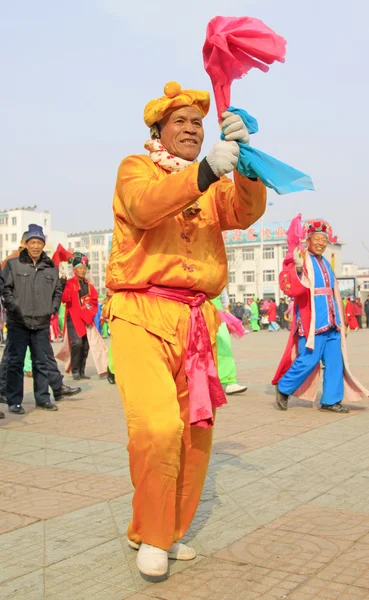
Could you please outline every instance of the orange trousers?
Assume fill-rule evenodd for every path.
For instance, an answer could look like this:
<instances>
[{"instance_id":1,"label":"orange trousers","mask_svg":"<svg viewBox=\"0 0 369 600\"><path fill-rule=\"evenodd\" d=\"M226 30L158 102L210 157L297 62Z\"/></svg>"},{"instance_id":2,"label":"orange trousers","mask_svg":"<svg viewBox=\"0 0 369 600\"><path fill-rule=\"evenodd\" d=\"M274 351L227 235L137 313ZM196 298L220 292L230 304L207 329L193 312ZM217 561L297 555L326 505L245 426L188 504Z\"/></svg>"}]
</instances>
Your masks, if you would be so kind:
<instances>
[{"instance_id":1,"label":"orange trousers","mask_svg":"<svg viewBox=\"0 0 369 600\"><path fill-rule=\"evenodd\" d=\"M200 499L207 471L212 442L212 428L191 427L189 423L189 400L185 370L185 355L190 309L184 304L178 326L176 342L172 344L150 333L142 327L113 316L110 326L116 382L121 394L126 415L129 438L128 447L131 478L135 490L133 500L133 517L127 532L128 537L138 543L143 542L166 550L176 541L182 538L192 521ZM216 356L215 345L212 352Z\"/></svg>"}]
</instances>

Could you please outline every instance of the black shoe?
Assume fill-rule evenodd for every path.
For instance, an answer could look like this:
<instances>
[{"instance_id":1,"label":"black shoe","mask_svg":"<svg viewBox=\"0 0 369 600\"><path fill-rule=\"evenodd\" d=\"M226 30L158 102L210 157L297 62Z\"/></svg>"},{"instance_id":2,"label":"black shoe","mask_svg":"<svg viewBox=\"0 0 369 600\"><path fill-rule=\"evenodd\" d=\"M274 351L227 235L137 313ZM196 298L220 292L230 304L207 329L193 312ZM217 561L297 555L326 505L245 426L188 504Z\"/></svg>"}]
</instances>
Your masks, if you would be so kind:
<instances>
[{"instance_id":1,"label":"black shoe","mask_svg":"<svg viewBox=\"0 0 369 600\"><path fill-rule=\"evenodd\" d=\"M86 375L84 374L86 373L80 373L80 379L84 379L87 380L91 379L91 377Z\"/></svg>"},{"instance_id":2,"label":"black shoe","mask_svg":"<svg viewBox=\"0 0 369 600\"><path fill-rule=\"evenodd\" d=\"M61 400L64 397L70 397L75 395L81 392L81 388L79 387L71 387L63 384L61 388L57 390L54 391L54 400L57 401Z\"/></svg>"},{"instance_id":3,"label":"black shoe","mask_svg":"<svg viewBox=\"0 0 369 600\"><path fill-rule=\"evenodd\" d=\"M72 375L74 380L80 380L81 378L80 374L78 373L73 373Z\"/></svg>"},{"instance_id":4,"label":"black shoe","mask_svg":"<svg viewBox=\"0 0 369 600\"><path fill-rule=\"evenodd\" d=\"M53 411L57 411L58 409L57 405L50 401L42 404L37 404L35 405L39 408L48 410Z\"/></svg>"},{"instance_id":5,"label":"black shoe","mask_svg":"<svg viewBox=\"0 0 369 600\"><path fill-rule=\"evenodd\" d=\"M115 384L115 376L107 367L107 379L110 384Z\"/></svg>"},{"instance_id":6,"label":"black shoe","mask_svg":"<svg viewBox=\"0 0 369 600\"><path fill-rule=\"evenodd\" d=\"M276 400L277 404L280 409L281 410L286 411L288 407L288 402L289 396L281 392L278 388L278 386L276 386Z\"/></svg>"},{"instance_id":7,"label":"black shoe","mask_svg":"<svg viewBox=\"0 0 369 600\"><path fill-rule=\"evenodd\" d=\"M350 410L346 407L342 406L341 401L337 403L332 405L321 404L320 409L320 410L329 411L337 413L342 413L346 414L350 412Z\"/></svg>"},{"instance_id":8,"label":"black shoe","mask_svg":"<svg viewBox=\"0 0 369 600\"><path fill-rule=\"evenodd\" d=\"M5 417L5 412L4 414L1 410L0 413L0 419L4 419Z\"/></svg>"},{"instance_id":9,"label":"black shoe","mask_svg":"<svg viewBox=\"0 0 369 600\"><path fill-rule=\"evenodd\" d=\"M12 414L17 414L21 415L25 414L25 412L24 408L20 405L10 405L9 408L9 412L14 413Z\"/></svg>"},{"instance_id":10,"label":"black shoe","mask_svg":"<svg viewBox=\"0 0 369 600\"><path fill-rule=\"evenodd\" d=\"M7 401L4 394L2 393L0 393L0 403L8 404L7 403Z\"/></svg>"}]
</instances>

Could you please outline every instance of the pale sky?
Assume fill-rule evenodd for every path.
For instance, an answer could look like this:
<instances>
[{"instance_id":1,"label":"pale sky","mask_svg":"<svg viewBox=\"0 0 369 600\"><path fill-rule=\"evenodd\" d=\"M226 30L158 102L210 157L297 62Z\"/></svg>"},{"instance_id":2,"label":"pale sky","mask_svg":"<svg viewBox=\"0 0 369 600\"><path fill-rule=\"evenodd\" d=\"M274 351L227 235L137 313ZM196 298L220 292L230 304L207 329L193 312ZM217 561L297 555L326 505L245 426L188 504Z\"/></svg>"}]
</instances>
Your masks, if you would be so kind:
<instances>
[{"instance_id":1,"label":"pale sky","mask_svg":"<svg viewBox=\"0 0 369 600\"><path fill-rule=\"evenodd\" d=\"M167 81L176 80L184 87L211 90L210 81L203 67L202 50L207 22L216 15L258 17L288 40L286 64L275 63L267 74L255 71L232 85L232 104L245 109L258 119L260 132L251 138L253 145L311 175L317 191L280 196L271 191L265 221L286 221L302 211L304 218L323 218L329 221L341 241L345 242L343 259L369 266L369 118L369 38L368 34L369 0L188 0L182 3L165 0L0 0L1 104L0 209L33 204L52 213L53 228L69 231L112 228L112 197L117 169L123 157L132 153L143 153L148 132L142 117L147 100L160 96ZM218 138L219 132L214 106L204 123L206 133L203 156Z\"/></svg>"}]
</instances>

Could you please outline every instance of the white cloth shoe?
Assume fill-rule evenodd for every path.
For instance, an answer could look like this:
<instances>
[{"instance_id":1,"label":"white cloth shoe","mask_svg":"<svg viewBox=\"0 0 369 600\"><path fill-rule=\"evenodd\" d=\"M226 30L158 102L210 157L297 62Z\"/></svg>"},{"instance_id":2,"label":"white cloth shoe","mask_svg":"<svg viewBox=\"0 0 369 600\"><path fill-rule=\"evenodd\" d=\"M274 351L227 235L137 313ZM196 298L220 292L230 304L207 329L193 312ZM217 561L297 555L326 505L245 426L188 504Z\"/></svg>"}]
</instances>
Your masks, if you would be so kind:
<instances>
[{"instance_id":1,"label":"white cloth shoe","mask_svg":"<svg viewBox=\"0 0 369 600\"><path fill-rule=\"evenodd\" d=\"M165 576L168 571L168 551L143 543L139 546L136 562L138 568L141 573L148 576L155 577Z\"/></svg>"},{"instance_id":2,"label":"white cloth shoe","mask_svg":"<svg viewBox=\"0 0 369 600\"><path fill-rule=\"evenodd\" d=\"M151 576L162 576L166 574L168 570L168 558L174 560L193 560L196 556L196 552L193 548L189 547L184 544L177 542L172 545L168 551L144 543L138 544L127 538L128 544L133 549L138 550L136 564L141 573Z\"/></svg>"},{"instance_id":3,"label":"white cloth shoe","mask_svg":"<svg viewBox=\"0 0 369 600\"><path fill-rule=\"evenodd\" d=\"M234 384L226 385L225 388L225 392L227 395L240 394L248 390L247 386L243 386L236 383Z\"/></svg>"}]
</instances>

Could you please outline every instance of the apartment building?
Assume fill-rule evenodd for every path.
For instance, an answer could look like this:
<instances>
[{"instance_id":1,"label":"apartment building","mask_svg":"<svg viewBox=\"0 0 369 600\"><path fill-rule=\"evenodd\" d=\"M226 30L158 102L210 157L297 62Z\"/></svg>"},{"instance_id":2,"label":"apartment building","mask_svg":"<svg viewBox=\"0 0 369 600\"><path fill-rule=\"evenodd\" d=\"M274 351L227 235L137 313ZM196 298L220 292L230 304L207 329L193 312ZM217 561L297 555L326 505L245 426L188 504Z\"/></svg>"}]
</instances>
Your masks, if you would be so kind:
<instances>
[{"instance_id":1,"label":"apartment building","mask_svg":"<svg viewBox=\"0 0 369 600\"><path fill-rule=\"evenodd\" d=\"M28 228L29 224L34 223L43 227L47 240L45 249L48 254L52 254L58 244L67 245L67 233L58 231L52 229L51 214L47 211L39 211L36 205L0 210L0 261L3 260L18 248L23 234Z\"/></svg>"}]
</instances>

